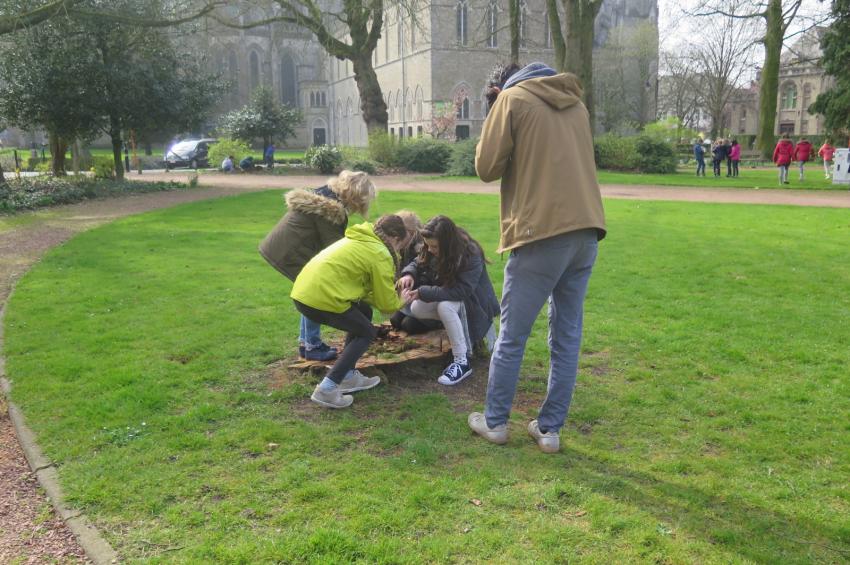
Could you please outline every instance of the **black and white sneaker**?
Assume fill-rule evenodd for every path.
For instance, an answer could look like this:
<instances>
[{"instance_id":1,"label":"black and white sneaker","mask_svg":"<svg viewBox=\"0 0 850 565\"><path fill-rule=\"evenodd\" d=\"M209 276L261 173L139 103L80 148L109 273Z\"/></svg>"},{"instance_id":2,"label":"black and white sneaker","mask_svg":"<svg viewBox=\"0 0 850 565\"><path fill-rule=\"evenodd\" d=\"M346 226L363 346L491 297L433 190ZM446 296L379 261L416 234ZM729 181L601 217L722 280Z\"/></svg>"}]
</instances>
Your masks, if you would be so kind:
<instances>
[{"instance_id":1,"label":"black and white sneaker","mask_svg":"<svg viewBox=\"0 0 850 565\"><path fill-rule=\"evenodd\" d=\"M452 386L457 384L467 377L473 372L468 361L464 363L453 362L445 369L443 373L438 379L438 383L443 385Z\"/></svg>"}]
</instances>

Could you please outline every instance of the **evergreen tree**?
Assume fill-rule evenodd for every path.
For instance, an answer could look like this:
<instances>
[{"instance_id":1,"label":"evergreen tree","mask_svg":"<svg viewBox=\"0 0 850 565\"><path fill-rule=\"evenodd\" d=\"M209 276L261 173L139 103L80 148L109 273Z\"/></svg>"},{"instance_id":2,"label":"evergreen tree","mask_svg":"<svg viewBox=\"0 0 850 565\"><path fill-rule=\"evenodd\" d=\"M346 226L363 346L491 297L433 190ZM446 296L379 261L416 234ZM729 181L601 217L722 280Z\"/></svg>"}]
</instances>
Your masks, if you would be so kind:
<instances>
[{"instance_id":1,"label":"evergreen tree","mask_svg":"<svg viewBox=\"0 0 850 565\"><path fill-rule=\"evenodd\" d=\"M832 14L835 18L829 29L822 38L822 44L823 54L822 65L826 73L834 77L835 85L829 90L819 95L808 111L824 115L826 128L831 131L844 130L850 130L850 0L833 0L832 7Z\"/></svg>"}]
</instances>

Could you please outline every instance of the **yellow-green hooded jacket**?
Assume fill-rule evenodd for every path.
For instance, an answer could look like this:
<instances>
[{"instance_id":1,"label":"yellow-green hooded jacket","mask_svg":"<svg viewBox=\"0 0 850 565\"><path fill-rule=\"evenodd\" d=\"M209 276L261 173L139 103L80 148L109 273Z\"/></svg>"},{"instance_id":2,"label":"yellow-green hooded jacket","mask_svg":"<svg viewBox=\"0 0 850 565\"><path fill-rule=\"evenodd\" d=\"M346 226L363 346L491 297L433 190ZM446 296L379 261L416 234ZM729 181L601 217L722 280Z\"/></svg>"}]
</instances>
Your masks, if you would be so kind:
<instances>
[{"instance_id":1,"label":"yellow-green hooded jacket","mask_svg":"<svg viewBox=\"0 0 850 565\"><path fill-rule=\"evenodd\" d=\"M372 224L366 222L349 227L346 231L345 237L326 248L308 262L297 277L290 296L301 303L316 309L334 313L341 313L351 308L352 304L361 300L386 313L398 310L402 305L395 289L395 264L386 246L374 232Z\"/></svg>"}]
</instances>

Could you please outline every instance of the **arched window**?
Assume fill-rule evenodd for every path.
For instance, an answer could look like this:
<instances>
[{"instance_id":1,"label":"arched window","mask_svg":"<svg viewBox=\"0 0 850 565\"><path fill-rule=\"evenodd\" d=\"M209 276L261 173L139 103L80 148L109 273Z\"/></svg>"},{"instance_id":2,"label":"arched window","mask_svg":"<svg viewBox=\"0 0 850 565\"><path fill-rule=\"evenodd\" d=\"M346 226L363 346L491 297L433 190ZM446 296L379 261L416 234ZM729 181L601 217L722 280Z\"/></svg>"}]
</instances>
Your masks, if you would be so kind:
<instances>
[{"instance_id":1,"label":"arched window","mask_svg":"<svg viewBox=\"0 0 850 565\"><path fill-rule=\"evenodd\" d=\"M403 31L403 19L400 10L396 17L397 25L397 56L402 57L404 52L403 45L404 40Z\"/></svg>"},{"instance_id":2,"label":"arched window","mask_svg":"<svg viewBox=\"0 0 850 565\"><path fill-rule=\"evenodd\" d=\"M416 98L416 120L422 120L423 118L424 102L421 87L417 87L415 96Z\"/></svg>"},{"instance_id":3,"label":"arched window","mask_svg":"<svg viewBox=\"0 0 850 565\"><path fill-rule=\"evenodd\" d=\"M230 92L230 98L231 106L236 107L239 102L239 73L237 57L235 51L231 50L228 55L228 71L230 80L232 80L232 88Z\"/></svg>"},{"instance_id":4,"label":"arched window","mask_svg":"<svg viewBox=\"0 0 850 565\"><path fill-rule=\"evenodd\" d=\"M796 108L797 102L797 88L793 83L789 83L783 88L781 102L781 107L784 109L792 109Z\"/></svg>"},{"instance_id":5,"label":"arched window","mask_svg":"<svg viewBox=\"0 0 850 565\"><path fill-rule=\"evenodd\" d=\"M250 84L252 92L258 88L260 84L260 69L259 56L256 51L252 51L249 58L250 66Z\"/></svg>"},{"instance_id":6,"label":"arched window","mask_svg":"<svg viewBox=\"0 0 850 565\"><path fill-rule=\"evenodd\" d=\"M316 96L314 92L310 92L310 107L314 107L317 105L316 102Z\"/></svg>"},{"instance_id":7,"label":"arched window","mask_svg":"<svg viewBox=\"0 0 850 565\"><path fill-rule=\"evenodd\" d=\"M405 112L406 120L411 121L413 118L413 102L411 92L409 88L405 91L405 99L404 97L405 107Z\"/></svg>"},{"instance_id":8,"label":"arched window","mask_svg":"<svg viewBox=\"0 0 850 565\"><path fill-rule=\"evenodd\" d=\"M550 23L550 15L548 9L545 13L544 21L546 37L545 46L547 49L552 48L553 43L552 38L552 33Z\"/></svg>"},{"instance_id":9,"label":"arched window","mask_svg":"<svg viewBox=\"0 0 850 565\"><path fill-rule=\"evenodd\" d=\"M496 48L498 45L498 6L496 0L490 0L486 15L486 21L488 34L487 47L492 48Z\"/></svg>"},{"instance_id":10,"label":"arched window","mask_svg":"<svg viewBox=\"0 0 850 565\"><path fill-rule=\"evenodd\" d=\"M388 30L389 26L386 16L383 23L384 30L383 28L382 38L384 45L384 62L389 61L389 43L388 39L389 37Z\"/></svg>"},{"instance_id":11,"label":"arched window","mask_svg":"<svg viewBox=\"0 0 850 565\"><path fill-rule=\"evenodd\" d=\"M468 4L466 0L459 0L456 7L456 32L457 42L463 46L467 45L468 37Z\"/></svg>"},{"instance_id":12,"label":"arched window","mask_svg":"<svg viewBox=\"0 0 850 565\"><path fill-rule=\"evenodd\" d=\"M470 102L468 97L464 97L462 101L458 106L457 119L464 120L468 120L470 117Z\"/></svg>"},{"instance_id":13,"label":"arched window","mask_svg":"<svg viewBox=\"0 0 850 565\"><path fill-rule=\"evenodd\" d=\"M402 94L401 90L397 90L395 97L395 110L394 112L396 116L397 121L404 121L403 106L403 102Z\"/></svg>"},{"instance_id":14,"label":"arched window","mask_svg":"<svg viewBox=\"0 0 850 565\"><path fill-rule=\"evenodd\" d=\"M326 97L326 93L325 92L321 92L321 106L324 107L327 105Z\"/></svg>"},{"instance_id":15,"label":"arched window","mask_svg":"<svg viewBox=\"0 0 850 565\"><path fill-rule=\"evenodd\" d=\"M525 0L520 0L519 9L519 46L523 48L527 47L528 29L528 8Z\"/></svg>"},{"instance_id":16,"label":"arched window","mask_svg":"<svg viewBox=\"0 0 850 565\"><path fill-rule=\"evenodd\" d=\"M292 107L298 107L297 83L296 68L293 59L289 54L285 53L282 58L280 65L280 80L281 102Z\"/></svg>"}]
</instances>

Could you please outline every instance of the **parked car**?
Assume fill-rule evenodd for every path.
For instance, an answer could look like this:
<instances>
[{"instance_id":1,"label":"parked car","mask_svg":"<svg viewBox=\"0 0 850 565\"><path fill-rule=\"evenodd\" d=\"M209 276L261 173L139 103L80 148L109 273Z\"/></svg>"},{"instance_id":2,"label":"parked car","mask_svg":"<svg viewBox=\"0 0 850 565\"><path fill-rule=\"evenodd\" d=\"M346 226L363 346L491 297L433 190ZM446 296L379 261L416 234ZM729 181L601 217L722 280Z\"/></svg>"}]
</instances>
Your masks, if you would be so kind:
<instances>
[{"instance_id":1,"label":"parked car","mask_svg":"<svg viewBox=\"0 0 850 565\"><path fill-rule=\"evenodd\" d=\"M204 137L204 139L188 140L182 141L172 146L168 152L165 159L167 169L184 166L195 169L209 166L208 157L208 148L218 140Z\"/></svg>"}]
</instances>

